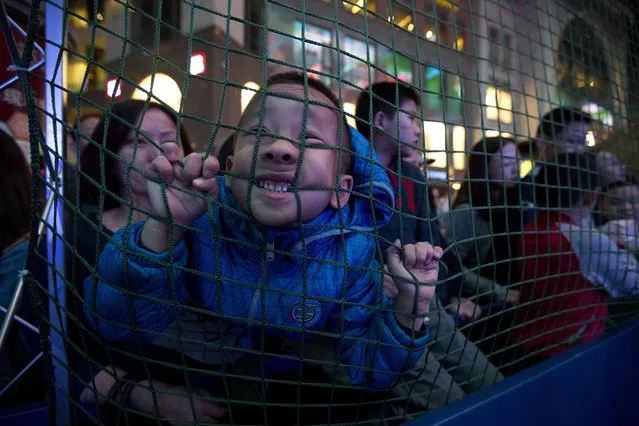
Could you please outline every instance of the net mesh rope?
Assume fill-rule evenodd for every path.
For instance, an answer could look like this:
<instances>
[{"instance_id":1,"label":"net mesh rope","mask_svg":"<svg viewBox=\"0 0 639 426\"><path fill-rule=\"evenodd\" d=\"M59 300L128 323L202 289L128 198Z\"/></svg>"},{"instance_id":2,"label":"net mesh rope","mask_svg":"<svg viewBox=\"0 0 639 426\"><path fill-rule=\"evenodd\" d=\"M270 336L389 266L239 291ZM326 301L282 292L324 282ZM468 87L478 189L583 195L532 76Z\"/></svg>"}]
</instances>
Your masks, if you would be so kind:
<instances>
[{"instance_id":1,"label":"net mesh rope","mask_svg":"<svg viewBox=\"0 0 639 426\"><path fill-rule=\"evenodd\" d=\"M37 306L46 365L52 362L46 333L63 334L68 358L70 394L58 393L51 374L46 375L50 398L68 399L74 424L107 424L116 417L129 424L212 418L210 402L224 408L220 423L306 424L403 422L485 388L562 347L573 346L604 331L591 325L601 320L606 328L618 326L637 312L632 289L614 290L605 278L613 274L619 283L636 272L638 228L616 228L607 235L626 251L619 257L617 245L591 244L577 261L591 266L585 278L601 289L594 292L576 272L542 272L558 255L541 246L535 255L521 248L522 228L509 229L536 212L529 235L548 236L538 219L567 210L562 203L543 210L538 197L571 197L598 174L596 217L639 219L639 194L635 194L637 141L634 135L637 87L635 12L628 7L596 1L338 1L334 0L225 2L183 1L71 2L64 8L68 37L64 45L70 77L63 90L68 96L65 117L53 117L69 137L67 152L45 152L65 162L65 275L46 263L57 285L65 287L68 330L48 329L47 284L30 278L30 301ZM381 374L389 367L368 359L360 365L348 365L335 346L350 341L348 348L369 347L371 359L381 351L406 351L420 336L406 331L408 346L381 340L379 331L390 308L381 306L385 239L374 222L371 231L349 228L343 215L326 229L331 256L324 258L299 215L288 231L300 239L297 252L271 245L268 231L246 240L255 220L235 202L226 204L189 191L207 202L207 233L195 224L186 227L189 263L176 232L168 232L168 254L160 257L135 247L135 221L143 216L158 217L148 206L136 205L135 187L150 174L140 168L150 144L161 150L160 141L140 129L159 103L178 117L174 140L188 132L194 151L217 157L223 143L235 135L266 141L278 136L264 125L266 102L277 95L264 86L268 77L284 70L299 70L306 77L298 94L304 122L301 140L279 137L297 147L300 159L293 170L300 177L304 156L321 149L306 142L310 109L316 104L309 79L319 79L336 94L340 108L325 104L355 125L354 106L360 93L374 82L400 80L419 94L418 110L407 113L405 104L387 103L399 120L385 134L401 133L404 119L418 123L420 134L417 151L421 161L434 160L427 173L408 174L405 162L384 167L393 189L409 187L415 192L396 191L392 213L400 218L396 239L411 241L415 226L429 226L432 239L442 223L446 252L460 261L458 270L445 263L437 285L440 303L430 311L429 348L415 366L396 371L395 385L375 390L353 383L348 372L363 371L364 378ZM544 146L536 130L544 114L558 106L572 106L593 117L588 133L575 136L595 155L552 170L554 160L538 147L575 143L554 124ZM515 139L523 176L513 190L495 199L491 194L506 183L491 170L510 161L505 150L481 157L484 178L468 176L471 147L481 138L501 136L501 149ZM34 195L44 190L35 124L45 112L28 89ZM380 284L368 303L320 293L318 288L345 289L350 281L364 286L363 278ZM363 153L346 144L348 128L338 125L337 158L378 165L372 146ZM544 324L539 334L563 337L534 349L523 349L510 338L532 324ZM455 194L466 185L483 187L487 203L481 207L473 189L465 202L474 207L458 221L447 210L464 209ZM104 145L110 125L130 128L128 151L110 152ZM111 113L117 104L131 97L144 100L140 116L129 121ZM355 251L347 245L357 237L375 239L369 261L346 261ZM252 95L260 102L255 127L243 128L239 118ZM104 116L102 133L83 134L81 122L88 110ZM508 303L509 297L541 281L547 287L537 299ZM83 173L80 147L83 140L96 149L94 173ZM166 282L151 274L145 282L129 279L142 264L166 271ZM38 13L32 12L24 49L45 41L38 33ZM127 224L116 236L109 230L113 203L132 207L117 211ZM115 367L125 377L102 393L90 385L95 376L108 383ZM350 194L375 209L372 180ZM593 313L567 324L552 318L579 311L585 304ZM334 325L309 326L324 309L333 312ZM250 206L258 149L253 150L246 204ZM107 256L120 263L117 283L101 275L103 268L114 269ZM34 222L29 269L47 258L36 250ZM343 331L360 319L344 314L367 313L359 335ZM439 198L421 197L426 206L410 206L415 193L435 190ZM112 174L119 173L124 183L117 193L106 190ZM549 169L547 185L535 185L537 167ZM162 183L161 200L169 211L169 190L181 187ZM270 309L281 309L282 324L266 323ZM622 163L627 184L603 187L602 180L617 182ZM217 288L206 301L193 283ZM123 303L111 306L99 297L115 292ZM94 189L94 206L81 203L87 186ZM117 398L118 392L130 385L136 385L127 402ZM238 229L225 229L219 217L233 217ZM194 265L192 258L207 244L207 258ZM296 287L280 288L281 277L295 277ZM298 212L302 211L302 191L292 190ZM38 218L43 205L34 197L32 216ZM163 330L155 327L173 314L176 320ZM336 193L336 187L319 185L312 191ZM230 170L225 182L247 178ZM462 314L467 300L475 303L474 312ZM615 265L592 258L613 258L625 261ZM379 124L369 117L363 124L371 131ZM295 265L296 270L278 271L277 264ZM182 230L168 214L169 229ZM520 267L535 268L524 278ZM615 164L603 150L621 159ZM392 157L403 154L398 143ZM510 197L518 203L505 209Z\"/></svg>"}]
</instances>

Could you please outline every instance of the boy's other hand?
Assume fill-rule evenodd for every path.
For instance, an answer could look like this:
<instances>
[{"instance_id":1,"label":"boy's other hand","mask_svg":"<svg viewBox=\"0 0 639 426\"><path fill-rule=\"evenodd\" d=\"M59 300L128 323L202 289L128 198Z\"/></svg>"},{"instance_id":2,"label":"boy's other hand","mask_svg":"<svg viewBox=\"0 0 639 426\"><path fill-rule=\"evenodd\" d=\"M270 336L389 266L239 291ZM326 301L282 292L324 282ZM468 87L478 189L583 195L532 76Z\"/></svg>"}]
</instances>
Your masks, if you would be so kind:
<instances>
[{"instance_id":1,"label":"boy's other hand","mask_svg":"<svg viewBox=\"0 0 639 426\"><path fill-rule=\"evenodd\" d=\"M389 299L393 299L397 296L399 292L398 288L393 279L389 274L388 266L384 264L384 269L385 273L383 279L383 285L384 291L386 295Z\"/></svg>"},{"instance_id":2,"label":"boy's other hand","mask_svg":"<svg viewBox=\"0 0 639 426\"><path fill-rule=\"evenodd\" d=\"M213 156L204 157L199 153L192 153L182 159L179 158L179 151L177 143L169 142L160 146L163 153L154 159L149 166L148 174L150 178L147 182L147 188L152 208L157 215L163 218L167 218L170 212L173 222L179 225L189 225L207 210L207 199L218 200L218 190L216 176L219 169L219 161ZM162 252L168 248L167 234L167 226L166 222L150 219L146 221L142 236L142 243L148 248L157 252ZM174 239L179 240L183 233L183 228L179 226L174 228ZM168 210L165 204L163 196L165 190ZM165 187L162 183L170 185Z\"/></svg>"},{"instance_id":3,"label":"boy's other hand","mask_svg":"<svg viewBox=\"0 0 639 426\"><path fill-rule=\"evenodd\" d=\"M412 328L420 331L424 320L424 316L429 312L429 305L435 294L435 286L423 284L434 283L438 280L439 264L443 251L440 247L434 247L427 242L405 245L402 249L400 241L396 240L394 244L387 251L387 262L388 268L398 288L398 293L394 303L394 307L399 322L407 328ZM413 320L410 316L417 316Z\"/></svg>"}]
</instances>

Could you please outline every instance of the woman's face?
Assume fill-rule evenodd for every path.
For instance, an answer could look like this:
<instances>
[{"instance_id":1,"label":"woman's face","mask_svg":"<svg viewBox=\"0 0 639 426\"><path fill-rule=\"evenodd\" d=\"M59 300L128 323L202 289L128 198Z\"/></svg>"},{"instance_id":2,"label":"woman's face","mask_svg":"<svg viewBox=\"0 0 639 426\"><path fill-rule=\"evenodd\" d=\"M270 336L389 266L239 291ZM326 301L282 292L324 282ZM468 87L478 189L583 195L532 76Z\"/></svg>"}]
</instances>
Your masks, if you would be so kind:
<instances>
[{"instance_id":1,"label":"woman's face","mask_svg":"<svg viewBox=\"0 0 639 426\"><path fill-rule=\"evenodd\" d=\"M496 153L490 156L488 165L489 179L494 182L503 182L506 187L510 188L515 186L519 179L520 169L520 160L521 156L515 144L508 144Z\"/></svg>"},{"instance_id":2,"label":"woman's face","mask_svg":"<svg viewBox=\"0 0 639 426\"><path fill-rule=\"evenodd\" d=\"M139 137L137 141L133 130L128 134L125 142L117 153L122 161L117 163L119 181L122 182L122 196L127 196L129 186L133 194L147 194L146 178L139 172L146 173L149 165L160 153L157 146L167 142L177 142L180 147L181 156L184 155L180 141L176 141L176 126L171 117L159 109L151 107L146 113L141 122L137 119L140 127ZM127 180L127 168L131 166L129 178Z\"/></svg>"},{"instance_id":3,"label":"woman's face","mask_svg":"<svg viewBox=\"0 0 639 426\"><path fill-rule=\"evenodd\" d=\"M601 205L603 215L609 220L632 219L639 221L639 186L633 185L629 185L627 186L615 187L607 192L603 197Z\"/></svg>"}]
</instances>

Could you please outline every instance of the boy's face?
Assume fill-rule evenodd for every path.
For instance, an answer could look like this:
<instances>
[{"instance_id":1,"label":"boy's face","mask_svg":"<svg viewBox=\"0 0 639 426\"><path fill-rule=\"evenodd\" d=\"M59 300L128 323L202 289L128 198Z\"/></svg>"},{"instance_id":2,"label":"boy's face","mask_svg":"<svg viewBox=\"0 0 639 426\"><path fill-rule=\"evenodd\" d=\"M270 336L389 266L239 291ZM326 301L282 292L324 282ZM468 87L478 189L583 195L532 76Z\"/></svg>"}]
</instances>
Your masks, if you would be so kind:
<instances>
[{"instance_id":1,"label":"boy's face","mask_svg":"<svg viewBox=\"0 0 639 426\"><path fill-rule=\"evenodd\" d=\"M254 218L263 225L274 227L290 225L300 219L304 222L314 219L330 205L335 208L344 205L348 200L349 193L326 189L326 187L335 188L338 153L338 128L340 121L337 111L324 106L308 104L306 127L304 130L304 103L300 100L258 94L249 105L242 119L242 129L248 132L263 132L262 136L240 132L235 146L234 153L227 161L227 166L234 176L229 178L231 190L244 211L251 213ZM304 99L304 87L294 83L281 83L269 87L269 91L297 98ZM334 104L329 98L317 90L309 87L308 98L328 105ZM343 174L337 183L340 188L350 192L352 185L352 177ZM261 126L259 117L261 102L260 96L265 96L263 120ZM295 176L299 161L301 167L296 181ZM305 147L300 144L303 136ZM301 211L298 212L298 196ZM254 171L252 166L255 153ZM250 192L250 201L246 198Z\"/></svg>"},{"instance_id":2,"label":"boy's face","mask_svg":"<svg viewBox=\"0 0 639 426\"><path fill-rule=\"evenodd\" d=\"M400 144L401 157L410 157L420 142L422 134L422 128L423 124L418 117L419 112L417 104L411 99L407 99L401 102L399 111L395 113L392 119L385 120L382 126L384 131L395 138Z\"/></svg>"}]
</instances>

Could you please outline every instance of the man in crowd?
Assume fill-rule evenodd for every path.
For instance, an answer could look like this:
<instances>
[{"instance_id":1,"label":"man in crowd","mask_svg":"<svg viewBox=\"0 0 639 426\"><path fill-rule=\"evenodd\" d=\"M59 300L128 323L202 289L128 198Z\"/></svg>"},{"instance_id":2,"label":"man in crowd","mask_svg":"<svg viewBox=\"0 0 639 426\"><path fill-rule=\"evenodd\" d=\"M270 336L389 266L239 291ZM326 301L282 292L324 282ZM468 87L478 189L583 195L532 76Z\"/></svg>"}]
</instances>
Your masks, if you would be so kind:
<instances>
[{"instance_id":1,"label":"man in crowd","mask_svg":"<svg viewBox=\"0 0 639 426\"><path fill-rule=\"evenodd\" d=\"M381 164L386 170L396 194L395 214L387 225L379 230L379 242L382 250L399 237L403 244L425 241L437 245L441 244L439 226L436 220L432 218L425 176L420 170L401 158L413 156L417 145L421 143L423 123L419 118L420 98L416 91L402 84L391 82L375 83L360 95L357 103L356 112L358 130L373 144ZM465 395L491 385L503 378L496 368L488 360L456 327L452 317L444 310L438 297L432 300L428 326L433 340L428 351L413 370L405 374L393 391L397 396L411 396L410 402L405 404L406 411L414 410L434 409L461 398ZM453 251L448 251L442 259L444 266L440 270L440 280L458 275L457 280L449 280L439 291L440 298L447 287L459 287L460 265ZM390 280L385 280L385 290L392 298L397 290ZM398 411L402 407L393 407Z\"/></svg>"},{"instance_id":2,"label":"man in crowd","mask_svg":"<svg viewBox=\"0 0 639 426\"><path fill-rule=\"evenodd\" d=\"M591 122L592 120L590 115L578 109L569 107L559 107L550 111L543 116L537 130L536 138L538 153L537 157L538 161L533 172L534 177L538 174L544 162L550 161L558 155L564 153L581 153L585 152L587 145L586 137L591 130Z\"/></svg>"}]
</instances>

